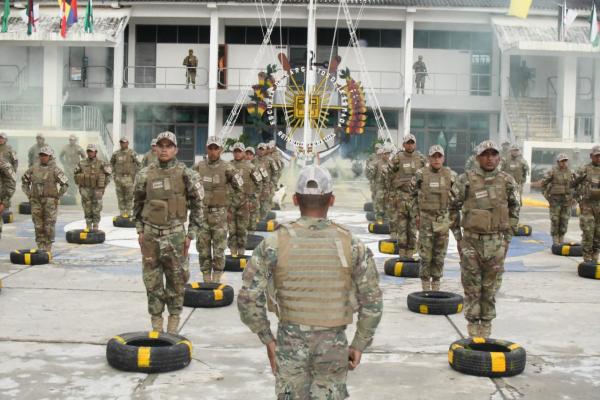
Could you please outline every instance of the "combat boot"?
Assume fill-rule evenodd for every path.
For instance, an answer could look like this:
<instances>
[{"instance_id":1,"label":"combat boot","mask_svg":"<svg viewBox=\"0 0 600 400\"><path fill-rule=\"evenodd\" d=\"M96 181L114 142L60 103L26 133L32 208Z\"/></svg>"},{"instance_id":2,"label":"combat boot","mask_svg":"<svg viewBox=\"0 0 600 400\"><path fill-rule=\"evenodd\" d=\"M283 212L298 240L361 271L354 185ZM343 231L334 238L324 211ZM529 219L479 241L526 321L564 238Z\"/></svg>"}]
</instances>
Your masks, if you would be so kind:
<instances>
[{"instance_id":1,"label":"combat boot","mask_svg":"<svg viewBox=\"0 0 600 400\"><path fill-rule=\"evenodd\" d=\"M480 331L480 326L478 322L468 322L467 327L467 329L469 337L477 337L481 336Z\"/></svg>"},{"instance_id":2,"label":"combat boot","mask_svg":"<svg viewBox=\"0 0 600 400\"><path fill-rule=\"evenodd\" d=\"M558 245L562 242L559 236L555 235L552 236L553 245Z\"/></svg>"},{"instance_id":3,"label":"combat boot","mask_svg":"<svg viewBox=\"0 0 600 400\"><path fill-rule=\"evenodd\" d=\"M434 278L432 278L431 286L431 290L434 291L440 291L441 282L439 278L438 279Z\"/></svg>"},{"instance_id":4,"label":"combat boot","mask_svg":"<svg viewBox=\"0 0 600 400\"><path fill-rule=\"evenodd\" d=\"M177 334L180 320L180 316L178 315L169 315L168 319L167 328L167 333L172 334Z\"/></svg>"},{"instance_id":5,"label":"combat boot","mask_svg":"<svg viewBox=\"0 0 600 400\"><path fill-rule=\"evenodd\" d=\"M96 232L97 230L98 232L98 224L96 223L94 224L92 224L92 231Z\"/></svg>"},{"instance_id":6,"label":"combat boot","mask_svg":"<svg viewBox=\"0 0 600 400\"><path fill-rule=\"evenodd\" d=\"M425 291L429 291L431 290L431 286L430 279L428 278L422 278L421 280L422 286L422 290Z\"/></svg>"},{"instance_id":7,"label":"combat boot","mask_svg":"<svg viewBox=\"0 0 600 400\"><path fill-rule=\"evenodd\" d=\"M558 240L560 245L560 243L565 243L564 239L564 235L559 235Z\"/></svg>"},{"instance_id":8,"label":"combat boot","mask_svg":"<svg viewBox=\"0 0 600 400\"><path fill-rule=\"evenodd\" d=\"M417 251L415 250L417 249L408 249L406 252L406 257L413 258Z\"/></svg>"},{"instance_id":9,"label":"combat boot","mask_svg":"<svg viewBox=\"0 0 600 400\"><path fill-rule=\"evenodd\" d=\"M492 328L492 326L491 321L482 321L480 326L479 333L481 337L485 338L489 338L491 334Z\"/></svg>"},{"instance_id":10,"label":"combat boot","mask_svg":"<svg viewBox=\"0 0 600 400\"><path fill-rule=\"evenodd\" d=\"M239 253L237 248L233 247L230 248L231 255L232 257L236 257L237 258Z\"/></svg>"},{"instance_id":11,"label":"combat boot","mask_svg":"<svg viewBox=\"0 0 600 400\"><path fill-rule=\"evenodd\" d=\"M212 282L215 283L220 283L221 278L223 274L223 271L218 271L214 270L212 274Z\"/></svg>"},{"instance_id":12,"label":"combat boot","mask_svg":"<svg viewBox=\"0 0 600 400\"><path fill-rule=\"evenodd\" d=\"M212 281L212 279L211 272L203 272L202 275L203 275L203 279L204 283L211 283Z\"/></svg>"},{"instance_id":13,"label":"combat boot","mask_svg":"<svg viewBox=\"0 0 600 400\"><path fill-rule=\"evenodd\" d=\"M238 248L238 257L241 257L245 255L245 250L246 252L245 248Z\"/></svg>"},{"instance_id":14,"label":"combat boot","mask_svg":"<svg viewBox=\"0 0 600 400\"><path fill-rule=\"evenodd\" d=\"M152 330L155 331L159 332L163 332L163 319L162 315L156 315L158 316L152 315L151 318Z\"/></svg>"},{"instance_id":15,"label":"combat boot","mask_svg":"<svg viewBox=\"0 0 600 400\"><path fill-rule=\"evenodd\" d=\"M85 231L90 232L92 229L92 224L87 222L86 221L86 226Z\"/></svg>"}]
</instances>

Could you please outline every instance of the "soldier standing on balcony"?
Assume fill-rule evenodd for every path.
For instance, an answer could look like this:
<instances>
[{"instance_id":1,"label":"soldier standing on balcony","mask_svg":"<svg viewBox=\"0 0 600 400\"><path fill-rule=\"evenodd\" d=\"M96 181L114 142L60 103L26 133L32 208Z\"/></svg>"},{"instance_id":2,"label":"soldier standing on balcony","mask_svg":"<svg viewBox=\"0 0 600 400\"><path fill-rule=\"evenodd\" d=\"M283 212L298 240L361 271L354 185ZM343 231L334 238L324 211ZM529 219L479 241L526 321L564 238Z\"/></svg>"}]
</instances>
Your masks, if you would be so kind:
<instances>
[{"instance_id":1,"label":"soldier standing on balcony","mask_svg":"<svg viewBox=\"0 0 600 400\"><path fill-rule=\"evenodd\" d=\"M193 85L193 89L195 89L196 79L196 69L198 65L198 61L197 57L193 53L193 49L189 49L189 54L183 59L183 64L186 68L186 89L190 89L189 88L190 81Z\"/></svg>"},{"instance_id":2,"label":"soldier standing on balcony","mask_svg":"<svg viewBox=\"0 0 600 400\"><path fill-rule=\"evenodd\" d=\"M120 150L113 153L110 162L114 172L114 177L119 209L122 217L128 218L132 215L133 205L133 185L135 177L141 168L141 163L139 162L137 153L128 147L129 143L128 138L124 136L119 140Z\"/></svg>"},{"instance_id":3,"label":"soldier standing on balcony","mask_svg":"<svg viewBox=\"0 0 600 400\"><path fill-rule=\"evenodd\" d=\"M95 144L88 144L86 150L87 158L80 161L74 170L75 182L79 186L86 224L86 229L90 230L97 231L101 216L102 207L103 205L102 201L106 186L109 184L112 169L110 165L102 161L97 158L97 148Z\"/></svg>"},{"instance_id":4,"label":"soldier standing on balcony","mask_svg":"<svg viewBox=\"0 0 600 400\"><path fill-rule=\"evenodd\" d=\"M428 75L426 65L423 60L423 56L419 55L418 57L418 61L415 62L412 67L415 73L416 95L421 89L421 94L424 94L424 90L425 80Z\"/></svg>"},{"instance_id":5,"label":"soldier standing on balcony","mask_svg":"<svg viewBox=\"0 0 600 400\"><path fill-rule=\"evenodd\" d=\"M65 145L59 154L59 158L63 166L65 174L69 181L70 185L68 185L68 197L75 197L76 193L76 187L74 184L74 177L73 172L77 164L86 157L86 154L82 147L77 142L77 137L74 135L69 135L69 144Z\"/></svg>"},{"instance_id":6,"label":"soldier standing on balcony","mask_svg":"<svg viewBox=\"0 0 600 400\"><path fill-rule=\"evenodd\" d=\"M6 143L8 138L6 132L0 132L0 158L8 162L12 167L16 174L18 166L18 161L16 152L12 148L11 146Z\"/></svg>"}]
</instances>

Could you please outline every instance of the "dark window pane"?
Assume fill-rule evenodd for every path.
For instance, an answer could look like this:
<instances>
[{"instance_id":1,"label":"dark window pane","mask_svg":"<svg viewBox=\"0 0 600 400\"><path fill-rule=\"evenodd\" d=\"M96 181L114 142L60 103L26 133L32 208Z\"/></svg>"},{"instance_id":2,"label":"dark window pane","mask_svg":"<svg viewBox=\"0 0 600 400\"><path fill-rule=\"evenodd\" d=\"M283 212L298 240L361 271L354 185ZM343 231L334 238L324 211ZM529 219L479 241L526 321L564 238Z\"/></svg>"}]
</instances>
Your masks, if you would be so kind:
<instances>
[{"instance_id":1,"label":"dark window pane","mask_svg":"<svg viewBox=\"0 0 600 400\"><path fill-rule=\"evenodd\" d=\"M155 43L156 41L156 26L152 25L136 25L136 42Z\"/></svg>"},{"instance_id":2,"label":"dark window pane","mask_svg":"<svg viewBox=\"0 0 600 400\"><path fill-rule=\"evenodd\" d=\"M194 122L194 109L192 108L177 108L175 111L175 121L178 122Z\"/></svg>"},{"instance_id":3,"label":"dark window pane","mask_svg":"<svg viewBox=\"0 0 600 400\"><path fill-rule=\"evenodd\" d=\"M429 48L436 49L446 49L450 48L450 37L449 32L443 31L429 31Z\"/></svg>"},{"instance_id":4,"label":"dark window pane","mask_svg":"<svg viewBox=\"0 0 600 400\"><path fill-rule=\"evenodd\" d=\"M489 128L489 116L484 114L471 114L470 119L470 128L473 129L477 129L488 130Z\"/></svg>"},{"instance_id":5,"label":"dark window pane","mask_svg":"<svg viewBox=\"0 0 600 400\"><path fill-rule=\"evenodd\" d=\"M305 45L307 42L307 29L305 28L288 28L289 32L289 44L294 45Z\"/></svg>"},{"instance_id":6,"label":"dark window pane","mask_svg":"<svg viewBox=\"0 0 600 400\"><path fill-rule=\"evenodd\" d=\"M401 30L381 30L381 47L401 48Z\"/></svg>"},{"instance_id":7,"label":"dark window pane","mask_svg":"<svg viewBox=\"0 0 600 400\"><path fill-rule=\"evenodd\" d=\"M135 119L136 123L139 122L152 122L154 118L153 117L152 110L151 106L137 106L135 109Z\"/></svg>"},{"instance_id":8,"label":"dark window pane","mask_svg":"<svg viewBox=\"0 0 600 400\"><path fill-rule=\"evenodd\" d=\"M246 27L246 39L245 43L248 44L261 44L263 40L263 32L261 28L262 27Z\"/></svg>"},{"instance_id":9,"label":"dark window pane","mask_svg":"<svg viewBox=\"0 0 600 400\"><path fill-rule=\"evenodd\" d=\"M428 31L423 31L415 30L414 32L413 47L416 48L428 48L429 46L428 40L429 34L428 36Z\"/></svg>"},{"instance_id":10,"label":"dark window pane","mask_svg":"<svg viewBox=\"0 0 600 400\"><path fill-rule=\"evenodd\" d=\"M208 123L208 109L206 108L198 108L197 111L197 121L199 124Z\"/></svg>"},{"instance_id":11,"label":"dark window pane","mask_svg":"<svg viewBox=\"0 0 600 400\"><path fill-rule=\"evenodd\" d=\"M411 129L414 128L421 128L425 127L425 115L420 113L413 113L411 116Z\"/></svg>"},{"instance_id":12,"label":"dark window pane","mask_svg":"<svg viewBox=\"0 0 600 400\"><path fill-rule=\"evenodd\" d=\"M382 111L388 128L393 129L397 129L398 127L398 110L384 110L386 111Z\"/></svg>"},{"instance_id":13,"label":"dark window pane","mask_svg":"<svg viewBox=\"0 0 600 400\"><path fill-rule=\"evenodd\" d=\"M492 41L491 34L487 32L474 32L472 35L472 50L486 51L491 52L492 45Z\"/></svg>"},{"instance_id":14,"label":"dark window pane","mask_svg":"<svg viewBox=\"0 0 600 400\"><path fill-rule=\"evenodd\" d=\"M349 46L350 42L350 35L348 29L338 29L338 46L344 47Z\"/></svg>"},{"instance_id":15,"label":"dark window pane","mask_svg":"<svg viewBox=\"0 0 600 400\"><path fill-rule=\"evenodd\" d=\"M380 31L376 29L360 29L358 37L361 42L361 45L368 47L380 47Z\"/></svg>"},{"instance_id":16,"label":"dark window pane","mask_svg":"<svg viewBox=\"0 0 600 400\"><path fill-rule=\"evenodd\" d=\"M196 26L179 26L179 31L178 42L181 43L198 43L198 27Z\"/></svg>"},{"instance_id":17,"label":"dark window pane","mask_svg":"<svg viewBox=\"0 0 600 400\"><path fill-rule=\"evenodd\" d=\"M270 39L271 44L276 45L286 45L287 41L288 29L284 27L275 26L271 34Z\"/></svg>"},{"instance_id":18,"label":"dark window pane","mask_svg":"<svg viewBox=\"0 0 600 400\"><path fill-rule=\"evenodd\" d=\"M334 33L334 29L332 28L318 28L317 31L317 43L318 45L327 46L331 46L333 42Z\"/></svg>"},{"instance_id":19,"label":"dark window pane","mask_svg":"<svg viewBox=\"0 0 600 400\"><path fill-rule=\"evenodd\" d=\"M158 123L169 123L173 122L173 108L171 107L159 106L154 106L152 110L153 116L154 116L154 120Z\"/></svg>"},{"instance_id":20,"label":"dark window pane","mask_svg":"<svg viewBox=\"0 0 600 400\"><path fill-rule=\"evenodd\" d=\"M451 42L449 47L453 49L464 50L469 50L471 47L471 32L451 32L450 37Z\"/></svg>"},{"instance_id":21,"label":"dark window pane","mask_svg":"<svg viewBox=\"0 0 600 400\"><path fill-rule=\"evenodd\" d=\"M245 44L245 27L235 26L226 26L225 31L225 42L228 44Z\"/></svg>"},{"instance_id":22,"label":"dark window pane","mask_svg":"<svg viewBox=\"0 0 600 400\"><path fill-rule=\"evenodd\" d=\"M210 27L208 26L198 26L199 35L199 39L197 43L206 44L210 43Z\"/></svg>"},{"instance_id":23,"label":"dark window pane","mask_svg":"<svg viewBox=\"0 0 600 400\"><path fill-rule=\"evenodd\" d=\"M157 28L157 43L177 43L177 26L173 26L159 25Z\"/></svg>"},{"instance_id":24,"label":"dark window pane","mask_svg":"<svg viewBox=\"0 0 600 400\"><path fill-rule=\"evenodd\" d=\"M427 120L427 127L430 128L444 128L444 123L445 117L444 119L444 114L437 114L432 113L428 115L430 116Z\"/></svg>"}]
</instances>

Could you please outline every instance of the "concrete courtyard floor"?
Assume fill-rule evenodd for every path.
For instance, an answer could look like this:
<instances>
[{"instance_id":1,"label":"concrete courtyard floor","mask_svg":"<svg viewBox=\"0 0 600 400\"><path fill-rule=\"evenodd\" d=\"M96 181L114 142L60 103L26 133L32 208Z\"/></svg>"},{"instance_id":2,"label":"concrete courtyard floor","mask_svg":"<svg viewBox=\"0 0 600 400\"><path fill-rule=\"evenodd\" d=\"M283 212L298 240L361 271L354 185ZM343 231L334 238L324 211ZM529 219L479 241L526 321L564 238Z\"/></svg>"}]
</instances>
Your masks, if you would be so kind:
<instances>
[{"instance_id":1,"label":"concrete courtyard floor","mask_svg":"<svg viewBox=\"0 0 600 400\"><path fill-rule=\"evenodd\" d=\"M32 222L28 216L15 214L15 223L5 225L0 246L0 277L4 285L0 297L0 399L274 399L274 379L269 369L264 346L240 321L235 303L229 307L213 309L184 309L181 333L194 343L193 361L187 368L171 373L150 375L117 371L106 364L105 344L113 335L149 329L145 292L141 277L141 259L134 230L112 228L109 218L117 212L112 185L104 210L107 241L102 245L80 246L66 243L64 230L82 225L82 211L76 206L61 207L53 262L48 265L29 267L11 264L8 256L12 249L34 247ZM504 282L497 299L498 317L494 325L493 337L517 342L527 350L527 365L523 374L512 378L492 379L469 376L455 372L448 366L447 351L450 343L466 335L466 323L462 314L445 317L411 313L406 306L406 294L420 290L419 280L390 277L383 274L383 263L387 256L377 252L377 240L387 237L368 234L362 205L368 198L365 182L341 182L336 185L337 203L330 216L349 227L374 250L386 307L373 344L365 354L359 368L348 376L349 391L353 399L600 399L600 281L577 277L578 258L553 256L550 252L548 209L523 207L521 221L533 226L534 234L529 238L514 238L506 265ZM451 238L442 289L462 293L456 245ZM285 210L277 213L279 221L287 221L299 216L288 201ZM238 290L241 284L241 273L225 273L224 281ZM580 236L577 218L571 218L568 238L578 240ZM192 280L200 280L198 261L195 253L191 260ZM23 198L16 195L13 209Z\"/></svg>"}]
</instances>

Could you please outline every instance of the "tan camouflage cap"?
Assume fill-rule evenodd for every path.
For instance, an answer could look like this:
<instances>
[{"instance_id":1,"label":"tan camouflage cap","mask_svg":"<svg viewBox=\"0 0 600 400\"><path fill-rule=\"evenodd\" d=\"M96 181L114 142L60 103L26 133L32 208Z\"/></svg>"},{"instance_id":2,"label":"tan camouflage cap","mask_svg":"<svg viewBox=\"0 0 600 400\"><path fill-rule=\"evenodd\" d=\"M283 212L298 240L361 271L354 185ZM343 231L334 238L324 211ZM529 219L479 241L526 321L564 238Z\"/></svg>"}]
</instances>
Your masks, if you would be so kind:
<instances>
[{"instance_id":1,"label":"tan camouflage cap","mask_svg":"<svg viewBox=\"0 0 600 400\"><path fill-rule=\"evenodd\" d=\"M440 145L435 145L431 146L428 152L428 156L432 156L437 153L441 154L443 156L445 155L443 147Z\"/></svg>"},{"instance_id":2,"label":"tan camouflage cap","mask_svg":"<svg viewBox=\"0 0 600 400\"><path fill-rule=\"evenodd\" d=\"M165 139L177 146L177 140L176 136L173 132L167 131L166 131L159 133L159 134L156 139L156 143L158 144L161 140Z\"/></svg>"},{"instance_id":3,"label":"tan camouflage cap","mask_svg":"<svg viewBox=\"0 0 600 400\"><path fill-rule=\"evenodd\" d=\"M249 146L245 148L245 152L252 152L250 153L255 154L255 150L254 147L250 146Z\"/></svg>"},{"instance_id":4,"label":"tan camouflage cap","mask_svg":"<svg viewBox=\"0 0 600 400\"><path fill-rule=\"evenodd\" d=\"M327 169L323 167L315 165L305 167L300 171L296 187L296 193L306 195L321 195L331 193L333 189L332 177Z\"/></svg>"},{"instance_id":5,"label":"tan camouflage cap","mask_svg":"<svg viewBox=\"0 0 600 400\"><path fill-rule=\"evenodd\" d=\"M125 142L129 143L129 141L127 137L126 136L122 136L119 141L121 142Z\"/></svg>"},{"instance_id":6,"label":"tan camouflage cap","mask_svg":"<svg viewBox=\"0 0 600 400\"><path fill-rule=\"evenodd\" d=\"M157 139L155 138L151 140L151 146L156 146L157 143Z\"/></svg>"},{"instance_id":7,"label":"tan camouflage cap","mask_svg":"<svg viewBox=\"0 0 600 400\"><path fill-rule=\"evenodd\" d=\"M97 148L96 144L91 143L87 145L86 150L87 151L92 151L97 152Z\"/></svg>"},{"instance_id":8,"label":"tan camouflage cap","mask_svg":"<svg viewBox=\"0 0 600 400\"><path fill-rule=\"evenodd\" d=\"M257 149L267 149L267 145L264 143L262 142L257 145Z\"/></svg>"},{"instance_id":9,"label":"tan camouflage cap","mask_svg":"<svg viewBox=\"0 0 600 400\"><path fill-rule=\"evenodd\" d=\"M594 146L593 146L590 153L591 155L595 155L600 154L600 145L596 145Z\"/></svg>"},{"instance_id":10,"label":"tan camouflage cap","mask_svg":"<svg viewBox=\"0 0 600 400\"><path fill-rule=\"evenodd\" d=\"M389 153L392 153L394 149L393 150L393 146L389 143L386 143L382 148L383 155L384 154Z\"/></svg>"},{"instance_id":11,"label":"tan camouflage cap","mask_svg":"<svg viewBox=\"0 0 600 400\"><path fill-rule=\"evenodd\" d=\"M0 132L0 138L6 139L8 138L6 133L4 132Z\"/></svg>"},{"instance_id":12,"label":"tan camouflage cap","mask_svg":"<svg viewBox=\"0 0 600 400\"><path fill-rule=\"evenodd\" d=\"M209 136L207 139L206 147L208 147L213 144L219 146L217 147L222 147L223 145L221 138L220 138L216 136Z\"/></svg>"},{"instance_id":13,"label":"tan camouflage cap","mask_svg":"<svg viewBox=\"0 0 600 400\"><path fill-rule=\"evenodd\" d=\"M412 140L412 141L416 143L416 139L415 135L409 133L403 137L403 144L408 142Z\"/></svg>"},{"instance_id":14,"label":"tan camouflage cap","mask_svg":"<svg viewBox=\"0 0 600 400\"><path fill-rule=\"evenodd\" d=\"M568 160L569 159L567 155L564 153L559 153L556 158L556 161L559 162L564 160Z\"/></svg>"},{"instance_id":15,"label":"tan camouflage cap","mask_svg":"<svg viewBox=\"0 0 600 400\"><path fill-rule=\"evenodd\" d=\"M491 140L487 140L480 143L477 148L477 153L478 157L480 155L487 150L493 150L497 153L499 153L499 150L497 145Z\"/></svg>"},{"instance_id":16,"label":"tan camouflage cap","mask_svg":"<svg viewBox=\"0 0 600 400\"><path fill-rule=\"evenodd\" d=\"M245 146L244 144L240 142L235 142L232 147L232 151L238 150L243 151L245 151Z\"/></svg>"},{"instance_id":17,"label":"tan camouflage cap","mask_svg":"<svg viewBox=\"0 0 600 400\"><path fill-rule=\"evenodd\" d=\"M72 141L77 141L77 136L73 134L69 136L69 140Z\"/></svg>"},{"instance_id":18,"label":"tan camouflage cap","mask_svg":"<svg viewBox=\"0 0 600 400\"><path fill-rule=\"evenodd\" d=\"M383 144L379 142L377 143L376 143L374 147L375 149L376 150L377 150L383 147Z\"/></svg>"},{"instance_id":19,"label":"tan camouflage cap","mask_svg":"<svg viewBox=\"0 0 600 400\"><path fill-rule=\"evenodd\" d=\"M54 152L52 148L48 146L43 146L39 151L38 155L39 154L42 154L52 156L54 155Z\"/></svg>"},{"instance_id":20,"label":"tan camouflage cap","mask_svg":"<svg viewBox=\"0 0 600 400\"><path fill-rule=\"evenodd\" d=\"M45 136L41 133L39 133L36 135L36 139L41 138L43 139L44 137Z\"/></svg>"},{"instance_id":21,"label":"tan camouflage cap","mask_svg":"<svg viewBox=\"0 0 600 400\"><path fill-rule=\"evenodd\" d=\"M512 144L510 148L512 150L519 150L520 152L520 147L519 145L515 143L516 144Z\"/></svg>"},{"instance_id":22,"label":"tan camouflage cap","mask_svg":"<svg viewBox=\"0 0 600 400\"><path fill-rule=\"evenodd\" d=\"M275 140L270 140L268 143L269 147L271 148L275 148L276 144Z\"/></svg>"}]
</instances>

